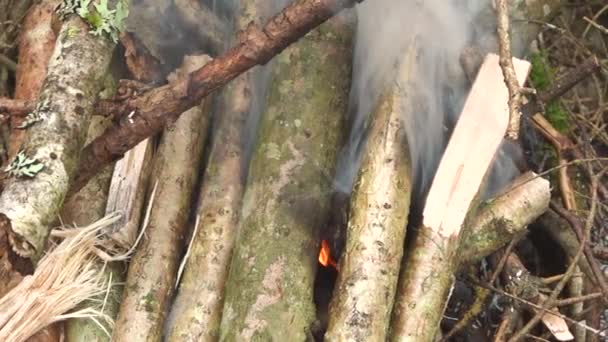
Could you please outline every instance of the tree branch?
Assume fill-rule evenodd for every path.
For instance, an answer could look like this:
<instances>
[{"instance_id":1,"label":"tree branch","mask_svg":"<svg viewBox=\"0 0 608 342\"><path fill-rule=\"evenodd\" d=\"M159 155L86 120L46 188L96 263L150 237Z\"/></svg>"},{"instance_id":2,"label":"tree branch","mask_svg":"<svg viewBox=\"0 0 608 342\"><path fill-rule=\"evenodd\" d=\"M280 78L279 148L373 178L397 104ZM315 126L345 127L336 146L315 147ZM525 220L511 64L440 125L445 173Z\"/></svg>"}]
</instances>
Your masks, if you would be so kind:
<instances>
[{"instance_id":1,"label":"tree branch","mask_svg":"<svg viewBox=\"0 0 608 342\"><path fill-rule=\"evenodd\" d=\"M115 115L119 113L125 114L117 126L111 128L84 148L78 169L70 193L77 191L105 164L122 157L124 153L141 141L159 131L169 122L173 121L183 112L212 92L221 87L242 73L257 65L265 64L291 44L341 10L355 5L364 0L298 0L270 19L266 25L260 28L251 23L243 33L239 43L225 54L192 73L188 78L141 93L135 92L133 96L117 102L109 101L101 101L98 107L99 111L108 111Z\"/></svg>"}]
</instances>

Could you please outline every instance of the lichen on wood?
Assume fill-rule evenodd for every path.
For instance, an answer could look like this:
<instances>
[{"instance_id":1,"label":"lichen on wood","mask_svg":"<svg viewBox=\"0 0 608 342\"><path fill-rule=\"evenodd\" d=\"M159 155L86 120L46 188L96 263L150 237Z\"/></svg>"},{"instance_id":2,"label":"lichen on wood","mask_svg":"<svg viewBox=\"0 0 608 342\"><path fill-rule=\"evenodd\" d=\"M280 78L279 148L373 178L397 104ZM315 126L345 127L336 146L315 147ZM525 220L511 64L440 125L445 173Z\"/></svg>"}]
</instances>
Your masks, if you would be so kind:
<instances>
[{"instance_id":1,"label":"lichen on wood","mask_svg":"<svg viewBox=\"0 0 608 342\"><path fill-rule=\"evenodd\" d=\"M49 225L57 217L77 165L86 134L95 99L101 87L101 81L108 67L113 49L113 44L105 38L94 37L88 33L88 26L77 17L72 16L64 23L58 36L53 54L49 62L48 71L38 101L50 103L38 113L43 119L28 128L28 136L24 144L23 149L27 155L41 162L45 168L32 179L10 178L0 198L0 211L4 224L2 228L9 230L12 240L12 246L21 256L30 257L38 255L43 251L49 231Z\"/></svg>"},{"instance_id":2,"label":"lichen on wood","mask_svg":"<svg viewBox=\"0 0 608 342\"><path fill-rule=\"evenodd\" d=\"M305 340L311 336L310 328L315 318L312 289L316 271L319 242L319 229L326 222L330 202L332 177L345 120L351 70L352 48L352 11L335 17L311 32L277 56L272 73L266 111L263 113L242 207L241 222L229 275L219 340L230 341Z\"/></svg>"}]
</instances>

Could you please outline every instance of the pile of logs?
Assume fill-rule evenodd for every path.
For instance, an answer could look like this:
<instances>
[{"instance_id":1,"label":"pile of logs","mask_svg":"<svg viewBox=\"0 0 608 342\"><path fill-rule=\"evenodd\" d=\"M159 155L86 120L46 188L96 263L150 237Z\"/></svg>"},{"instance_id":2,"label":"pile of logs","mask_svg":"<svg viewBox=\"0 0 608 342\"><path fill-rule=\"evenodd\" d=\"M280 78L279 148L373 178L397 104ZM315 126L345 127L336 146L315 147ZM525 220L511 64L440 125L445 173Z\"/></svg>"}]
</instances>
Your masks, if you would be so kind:
<instances>
[{"instance_id":1,"label":"pile of logs","mask_svg":"<svg viewBox=\"0 0 608 342\"><path fill-rule=\"evenodd\" d=\"M509 93L492 39L484 35L471 47L477 58L463 54L462 66L471 86L431 184L419 213L413 212L413 166L405 121L415 110L420 47L413 39L385 80L371 111L352 194L335 193L334 177L341 147L346 140L357 12L354 0L298 0L281 10L262 0L241 0L230 27L198 1L176 0L177 12L200 39L208 55L187 55L179 68L166 77L168 83L159 87L160 64L130 32L121 36L131 80L120 82L116 95L96 100L108 77L114 42L91 35L81 18L70 15L57 31L50 30L51 20L37 17L37 23L48 23L50 39L56 41L52 55L39 56L47 71L31 87L36 94L25 94L16 101L0 102L0 109L13 113L14 126L23 124L23 113L35 112L42 119L11 137L10 159L22 151L45 167L32 178L7 177L0 198L0 249L0 274L7 275L0 287L0 307L14 306L15 284L42 270L33 266L46 249L51 256L55 247L49 244L50 227L61 222L85 226L102 219L104 241L125 252L116 258L102 242L91 243L99 286L108 290L73 299L73 309L93 308L116 323L70 316L63 328L68 341L110 340L115 341L310 341L427 341L450 336L442 322L458 277L488 259L495 270L488 287L502 274L510 282L534 277L510 249L532 223L548 219L551 194L549 181L527 169L489 199L484 199L490 173L509 126ZM530 310L559 340L571 340L569 328L557 309L543 306L553 299L543 294L525 299L533 303ZM545 0L544 5L514 6L511 14L535 20L555 11L556 3ZM527 23L515 25L516 47L523 51L539 30ZM588 276L602 284L591 260L583 259L574 246L569 259ZM525 86L530 68L528 61L512 58L515 77L520 86ZM20 325L19 316L0 313L0 336ZM29 59L19 57L18 82L25 81ZM44 0L33 7L49 15L56 1ZM196 21L204 21L211 29L199 29ZM495 332L501 339L508 334L502 327ZM224 52L228 40L234 48Z\"/></svg>"}]
</instances>

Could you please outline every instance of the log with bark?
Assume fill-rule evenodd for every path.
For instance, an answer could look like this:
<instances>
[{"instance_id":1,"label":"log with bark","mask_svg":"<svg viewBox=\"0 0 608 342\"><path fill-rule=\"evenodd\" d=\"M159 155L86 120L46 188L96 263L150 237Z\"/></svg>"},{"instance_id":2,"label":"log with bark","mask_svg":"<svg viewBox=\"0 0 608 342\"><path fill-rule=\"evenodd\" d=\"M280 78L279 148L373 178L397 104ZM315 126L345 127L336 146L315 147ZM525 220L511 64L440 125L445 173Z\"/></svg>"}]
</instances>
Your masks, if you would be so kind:
<instances>
[{"instance_id":1,"label":"log with bark","mask_svg":"<svg viewBox=\"0 0 608 342\"><path fill-rule=\"evenodd\" d=\"M345 249L340 261L338 277L330 307L329 327L325 336L326 341L356 340L361 341L381 341L386 339L390 317L403 251L412 188L411 163L404 125L405 113L415 110L411 88L416 85L409 83L415 73L415 49L411 49L395 70L396 79L390 81L371 115L371 122L357 180L355 184L351 201Z\"/></svg>"},{"instance_id":2,"label":"log with bark","mask_svg":"<svg viewBox=\"0 0 608 342\"><path fill-rule=\"evenodd\" d=\"M46 75L48 63L54 48L56 35L52 28L52 19L53 13L60 0L44 0L34 5L28 12L23 21L23 26L19 40L19 51L14 98L18 100L31 101L36 101ZM25 137L26 130L17 127L23 125L24 116L11 115L11 132L8 155L9 160L14 158L20 149Z\"/></svg>"},{"instance_id":3,"label":"log with bark","mask_svg":"<svg viewBox=\"0 0 608 342\"><path fill-rule=\"evenodd\" d=\"M313 285L317 264L320 228L327 221L337 152L344 126L351 73L353 12L345 12L331 19L285 50L276 60L272 71L266 110L262 117L256 147L251 164L242 209L241 220L228 280L220 334L220 339L229 341L248 340L293 340L302 341L312 336L311 328L315 318L313 299Z\"/></svg>"},{"instance_id":4,"label":"log with bark","mask_svg":"<svg viewBox=\"0 0 608 342\"><path fill-rule=\"evenodd\" d=\"M89 26L78 17L74 15L68 18L61 28L41 91L35 111L31 113L28 135L22 149L23 153L19 155L26 166L14 159L13 167L15 176L8 179L3 192L0 196L0 207L1 229L8 232L13 249L22 257L32 257L39 256L45 245L49 230L49 225L54 221L58 214L77 166L81 150L85 140L91 113L104 76L107 71L114 44L107 38L90 35Z\"/></svg>"},{"instance_id":5,"label":"log with bark","mask_svg":"<svg viewBox=\"0 0 608 342\"><path fill-rule=\"evenodd\" d=\"M260 97L264 86L259 82L263 70L250 70L226 85L219 95L216 122L212 138L212 145L199 196L197 215L200 221L194 233L184 261L184 267L177 294L171 309L168 325L167 340L192 341L214 341L218 339L225 293L225 284L228 274L241 207L241 202L244 190L244 179L247 172L246 144L247 136L247 124L250 113L255 110L254 97ZM236 31L243 29L251 22L260 22L269 16L268 11L269 6L265 0L242 0L235 26Z\"/></svg>"},{"instance_id":6,"label":"log with bark","mask_svg":"<svg viewBox=\"0 0 608 342\"><path fill-rule=\"evenodd\" d=\"M548 210L550 195L550 185L548 181L530 171L520 176L495 197L480 204L478 212L470 223L467 234L459 248L459 256L461 265L468 265L476 263L507 244L513 239L525 234L527 226Z\"/></svg>"},{"instance_id":7,"label":"log with bark","mask_svg":"<svg viewBox=\"0 0 608 342\"><path fill-rule=\"evenodd\" d=\"M53 48L55 34L51 29L51 16L53 1L43 1L33 6L28 10L28 1L23 1L18 5L6 10L0 17L5 15L11 17L4 19L18 20L24 15L19 41L19 52L20 56L16 71L15 98L19 101L28 102L37 98L46 73L46 66ZM22 275L28 274L9 266L11 262L7 259L12 252L12 248L8 246L8 240L6 244L2 243L2 248L6 248L0 255L0 262L3 266L0 271L3 275L0 280L0 298L16 284L15 281L20 280ZM22 123L17 116L11 115L11 124L12 128L8 149L8 157L12 158L17 154L25 130L15 128ZM7 28L0 35L0 42L9 40L18 33ZM6 5L12 4L9 0ZM2 239L7 236L3 234Z\"/></svg>"},{"instance_id":8,"label":"log with bark","mask_svg":"<svg viewBox=\"0 0 608 342\"><path fill-rule=\"evenodd\" d=\"M149 219L144 222L145 235L130 262L125 289L112 341L161 341L165 317L174 287L182 241L187 231L193 188L200 173L203 150L209 122L209 106L211 102L210 98L203 101L200 107L192 108L166 129L162 137L155 158L154 173L150 182L155 183ZM186 56L183 65L175 77L174 82L209 61L208 56Z\"/></svg>"}]
</instances>

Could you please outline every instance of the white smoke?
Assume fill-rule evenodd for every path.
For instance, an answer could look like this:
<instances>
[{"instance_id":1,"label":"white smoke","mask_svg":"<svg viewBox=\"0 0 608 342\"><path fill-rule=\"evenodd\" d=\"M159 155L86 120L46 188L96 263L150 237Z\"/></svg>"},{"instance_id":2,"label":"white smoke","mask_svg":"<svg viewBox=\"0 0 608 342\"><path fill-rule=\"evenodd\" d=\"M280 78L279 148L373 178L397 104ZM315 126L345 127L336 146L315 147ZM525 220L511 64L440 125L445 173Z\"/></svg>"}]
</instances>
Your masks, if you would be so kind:
<instances>
[{"instance_id":1,"label":"white smoke","mask_svg":"<svg viewBox=\"0 0 608 342\"><path fill-rule=\"evenodd\" d=\"M452 128L462 108L469 87L459 61L462 50L481 34L493 34L490 27L475 27L475 17L484 7L491 6L491 0L375 0L362 2L357 8L358 19L354 60L353 85L351 90L350 109L352 126L349 138L342 152L335 184L338 191L350 192L358 169L360 154L364 145L366 126L369 116L384 85L389 81L405 50L415 44L417 69L408 91L415 99L407 99L416 106L409 106L404 118L414 170L415 193L418 201L422 200L429 188L439 161L447 143ZM509 166L507 155L503 153L500 158L500 166L493 169L502 173L504 167ZM501 174L490 178L497 180L508 179ZM512 174L515 170L511 168L506 172Z\"/></svg>"}]
</instances>

